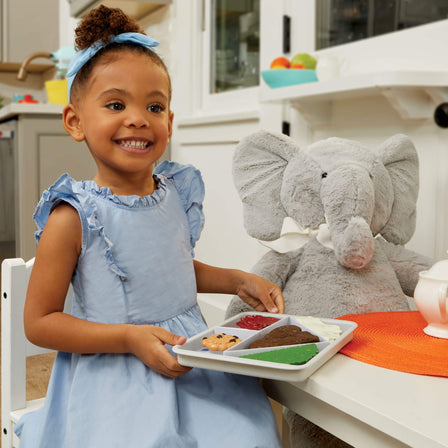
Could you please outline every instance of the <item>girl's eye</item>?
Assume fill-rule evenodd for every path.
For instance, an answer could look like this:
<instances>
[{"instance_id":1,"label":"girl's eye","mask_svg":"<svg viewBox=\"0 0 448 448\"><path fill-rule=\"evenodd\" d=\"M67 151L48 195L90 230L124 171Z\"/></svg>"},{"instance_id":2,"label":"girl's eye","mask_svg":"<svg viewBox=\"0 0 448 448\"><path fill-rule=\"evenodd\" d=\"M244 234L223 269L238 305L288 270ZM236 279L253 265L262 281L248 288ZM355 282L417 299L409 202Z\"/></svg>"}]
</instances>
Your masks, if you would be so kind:
<instances>
[{"instance_id":1,"label":"girl's eye","mask_svg":"<svg viewBox=\"0 0 448 448\"><path fill-rule=\"evenodd\" d=\"M108 104L106 107L110 109L111 110L116 111L120 111L125 109L125 107L122 103L116 102L115 102Z\"/></svg>"},{"instance_id":2,"label":"girl's eye","mask_svg":"<svg viewBox=\"0 0 448 448\"><path fill-rule=\"evenodd\" d=\"M148 107L148 111L155 113L159 113L165 110L165 107L159 104L153 104Z\"/></svg>"}]
</instances>

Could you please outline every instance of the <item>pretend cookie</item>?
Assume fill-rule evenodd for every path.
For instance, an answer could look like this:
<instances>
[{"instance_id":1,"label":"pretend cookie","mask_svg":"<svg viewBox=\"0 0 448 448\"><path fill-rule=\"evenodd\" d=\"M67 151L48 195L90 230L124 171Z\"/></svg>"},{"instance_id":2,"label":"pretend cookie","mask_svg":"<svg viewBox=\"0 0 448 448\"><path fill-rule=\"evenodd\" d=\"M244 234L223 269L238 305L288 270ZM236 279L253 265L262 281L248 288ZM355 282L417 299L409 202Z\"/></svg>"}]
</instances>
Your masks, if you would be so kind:
<instances>
[{"instance_id":1,"label":"pretend cookie","mask_svg":"<svg viewBox=\"0 0 448 448\"><path fill-rule=\"evenodd\" d=\"M261 338L253 342L249 346L250 348L271 347L302 344L315 342L319 342L319 338L316 336L306 331L302 331L300 327L293 325L284 325L276 328Z\"/></svg>"},{"instance_id":2,"label":"pretend cookie","mask_svg":"<svg viewBox=\"0 0 448 448\"><path fill-rule=\"evenodd\" d=\"M209 336L202 339L202 345L206 348L213 351L224 351L242 341L237 336L233 336L223 333L219 334L214 334Z\"/></svg>"}]
</instances>

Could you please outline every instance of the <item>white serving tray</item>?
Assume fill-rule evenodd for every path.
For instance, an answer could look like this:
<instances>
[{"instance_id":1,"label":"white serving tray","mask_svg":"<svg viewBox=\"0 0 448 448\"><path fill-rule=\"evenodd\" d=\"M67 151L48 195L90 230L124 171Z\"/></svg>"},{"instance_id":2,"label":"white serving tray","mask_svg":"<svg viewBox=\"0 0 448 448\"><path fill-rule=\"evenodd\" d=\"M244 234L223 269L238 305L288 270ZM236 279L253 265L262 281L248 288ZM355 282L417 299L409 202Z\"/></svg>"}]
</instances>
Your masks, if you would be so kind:
<instances>
[{"instance_id":1,"label":"white serving tray","mask_svg":"<svg viewBox=\"0 0 448 448\"><path fill-rule=\"evenodd\" d=\"M264 378L295 382L299 382L306 379L334 355L352 339L354 330L357 326L356 322L335 319L319 318L324 324L338 325L342 332L337 339L330 342L302 324L293 316L282 314L262 313L253 311L238 314L219 325L202 332L187 340L185 344L173 346L173 350L177 355L179 363L185 366L208 369ZM304 330L319 336L320 342L316 343L319 353L306 363L302 365L294 365L240 358L244 354L275 350L275 348L247 349L250 341L258 338L278 326L291 324L299 326ZM226 333L240 337L243 341L223 352L213 351L203 351L202 339L216 333ZM236 324L241 318L248 315L262 315L280 318L279 321L261 330L247 330L239 328ZM287 348L284 346L277 349Z\"/></svg>"}]
</instances>

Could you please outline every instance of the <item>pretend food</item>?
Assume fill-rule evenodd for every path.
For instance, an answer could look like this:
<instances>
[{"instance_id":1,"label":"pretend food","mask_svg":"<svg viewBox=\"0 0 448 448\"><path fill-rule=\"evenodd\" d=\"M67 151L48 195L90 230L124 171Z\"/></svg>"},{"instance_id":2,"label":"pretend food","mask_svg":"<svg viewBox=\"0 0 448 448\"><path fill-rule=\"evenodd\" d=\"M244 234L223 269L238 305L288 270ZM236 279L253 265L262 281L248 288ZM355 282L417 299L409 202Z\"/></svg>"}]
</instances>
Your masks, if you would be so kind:
<instances>
[{"instance_id":1,"label":"pretend food","mask_svg":"<svg viewBox=\"0 0 448 448\"><path fill-rule=\"evenodd\" d=\"M224 351L242 341L241 339L235 336L233 336L223 333L218 334L214 334L209 336L202 339L202 346L210 350L215 351Z\"/></svg>"},{"instance_id":2,"label":"pretend food","mask_svg":"<svg viewBox=\"0 0 448 448\"><path fill-rule=\"evenodd\" d=\"M323 322L319 319L315 317L309 316L295 316L295 319L301 324L305 326L310 330L327 340L331 342L337 340L340 336L342 332L340 327L335 324L327 324Z\"/></svg>"},{"instance_id":3,"label":"pretend food","mask_svg":"<svg viewBox=\"0 0 448 448\"><path fill-rule=\"evenodd\" d=\"M304 344L306 343L319 342L319 338L316 336L306 331L302 331L301 328L295 325L285 325L276 328L268 333L263 337L253 342L249 345L249 348L272 347L288 345Z\"/></svg>"},{"instance_id":4,"label":"pretend food","mask_svg":"<svg viewBox=\"0 0 448 448\"><path fill-rule=\"evenodd\" d=\"M240 319L236 324L240 327L245 329L256 330L260 330L280 320L277 318L268 316L256 315L247 315Z\"/></svg>"},{"instance_id":5,"label":"pretend food","mask_svg":"<svg viewBox=\"0 0 448 448\"><path fill-rule=\"evenodd\" d=\"M285 348L271 351L240 356L242 358L272 362L294 365L299 365L304 364L320 352L319 351L315 343L306 345Z\"/></svg>"},{"instance_id":6,"label":"pretend food","mask_svg":"<svg viewBox=\"0 0 448 448\"><path fill-rule=\"evenodd\" d=\"M201 332L187 340L185 344L173 347L173 352L177 354L179 364L187 366L208 369L263 378L267 378L285 381L303 381L325 362L333 356L352 338L356 323L342 320L324 319L307 316L295 316L254 311L241 313ZM300 338L295 338L271 342L260 348L252 348L251 343L258 342L268 334L275 335L285 331L290 336L300 334ZM269 317L275 319L274 323L259 330L243 328L244 323L251 322L259 323L260 318ZM334 339L331 343L323 334L331 335ZM262 324L271 322L263 319ZM240 320L243 325L237 325ZM235 340L227 344L231 339Z\"/></svg>"}]
</instances>

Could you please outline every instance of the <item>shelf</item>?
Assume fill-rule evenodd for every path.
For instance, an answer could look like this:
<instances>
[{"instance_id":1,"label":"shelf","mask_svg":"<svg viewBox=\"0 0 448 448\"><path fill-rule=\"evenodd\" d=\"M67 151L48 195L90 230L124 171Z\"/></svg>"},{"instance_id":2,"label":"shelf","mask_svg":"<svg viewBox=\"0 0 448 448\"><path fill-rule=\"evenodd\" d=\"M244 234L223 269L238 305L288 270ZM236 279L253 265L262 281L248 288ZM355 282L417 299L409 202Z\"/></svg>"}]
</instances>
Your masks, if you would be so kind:
<instances>
[{"instance_id":1,"label":"shelf","mask_svg":"<svg viewBox=\"0 0 448 448\"><path fill-rule=\"evenodd\" d=\"M391 71L349 76L322 82L316 82L274 89L269 88L262 80L260 92L262 102L286 103L299 110L311 125L320 125L327 124L331 119L333 102L373 96L382 96L387 99L390 105L399 115L403 120L426 119L433 115L435 106L448 100L448 72L422 71Z\"/></svg>"},{"instance_id":2,"label":"shelf","mask_svg":"<svg viewBox=\"0 0 448 448\"><path fill-rule=\"evenodd\" d=\"M233 122L238 121L246 121L259 120L260 116L260 113L258 109L254 110L251 110L227 113L213 114L209 113L205 115L190 116L183 118L182 117L176 120L179 127L191 127L207 125L214 124L220 124Z\"/></svg>"},{"instance_id":3,"label":"shelf","mask_svg":"<svg viewBox=\"0 0 448 448\"><path fill-rule=\"evenodd\" d=\"M12 103L0 109L0 123L20 115L56 115L62 116L62 113L64 106L60 105L48 104L44 103L30 104L16 103Z\"/></svg>"}]
</instances>

